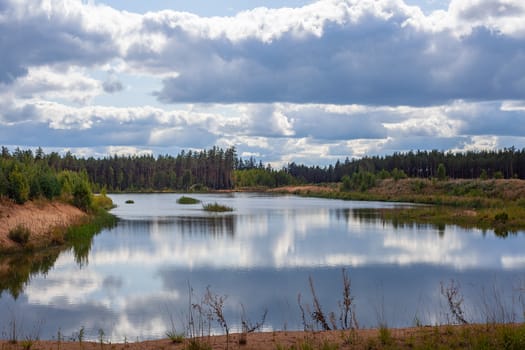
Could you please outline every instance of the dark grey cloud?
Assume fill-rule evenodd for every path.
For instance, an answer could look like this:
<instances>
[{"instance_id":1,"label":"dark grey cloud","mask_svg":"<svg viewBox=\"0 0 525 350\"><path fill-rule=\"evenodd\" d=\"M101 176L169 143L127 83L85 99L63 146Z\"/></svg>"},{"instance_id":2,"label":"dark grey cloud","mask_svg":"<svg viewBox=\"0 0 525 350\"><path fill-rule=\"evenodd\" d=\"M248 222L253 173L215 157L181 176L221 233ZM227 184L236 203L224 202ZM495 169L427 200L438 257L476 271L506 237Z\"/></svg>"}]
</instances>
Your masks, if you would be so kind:
<instances>
[{"instance_id":1,"label":"dark grey cloud","mask_svg":"<svg viewBox=\"0 0 525 350\"><path fill-rule=\"evenodd\" d=\"M459 133L467 135L488 135L511 136L519 136L523 137L525 134L525 113L516 111L501 113L494 111L487 110L473 116L467 116L463 118L464 122L463 126L459 129Z\"/></svg>"},{"instance_id":2,"label":"dark grey cloud","mask_svg":"<svg viewBox=\"0 0 525 350\"><path fill-rule=\"evenodd\" d=\"M103 30L87 29L83 26L84 19L80 13L59 13L59 9L48 13L42 9L34 10L38 5L32 9L30 3L15 3L8 0L3 0L0 5L0 15L4 17L0 24L0 32L2 36L0 43L0 83L9 84L15 79L27 74L28 67L33 66L62 64L88 67L105 62L111 58L118 56L118 47L109 32Z\"/></svg>"},{"instance_id":3,"label":"dark grey cloud","mask_svg":"<svg viewBox=\"0 0 525 350\"><path fill-rule=\"evenodd\" d=\"M106 8L67 2L68 7L77 4L75 10L61 13L57 2L49 12L43 4L36 10L27 5L4 0L0 7L5 20L0 23L0 30L4 35L0 45L0 83L8 84L27 73L29 67L44 65L69 65L87 67L122 59L126 66L138 71L165 76L161 89L154 93L162 103L272 103L276 102L422 106L445 104L458 99L479 101L523 98L525 94L525 57L522 49L525 45L525 38L520 33L519 22L525 9L518 1L507 2L488 0L464 4L454 1L447 15L448 27L432 23L435 19L409 11L402 2L373 5L363 2L341 1L338 7L334 1L323 0L300 9L263 10L218 20L169 11L139 15L123 14ZM107 81L102 85L105 91L111 93L123 90L121 81ZM115 17L116 26L106 25L98 17ZM318 8L329 9L334 13L318 15Z\"/></svg>"},{"instance_id":4,"label":"dark grey cloud","mask_svg":"<svg viewBox=\"0 0 525 350\"><path fill-rule=\"evenodd\" d=\"M333 113L325 111L320 108L314 108L310 109L302 109L288 113L295 120L294 127L296 137L311 137L320 140L337 140L360 139L381 139L387 137L387 130L383 125L381 120L373 116L362 113L355 115L344 113Z\"/></svg>"},{"instance_id":5,"label":"dark grey cloud","mask_svg":"<svg viewBox=\"0 0 525 350\"><path fill-rule=\"evenodd\" d=\"M413 105L417 106L443 104L458 99L477 100L517 99L525 96L525 57L522 53L525 39L507 36L483 27L476 28L471 34L458 38L451 32L427 33L401 24L406 18L394 15L388 20L370 16L355 23L326 23L322 37L308 35L299 39L289 32L269 44L253 38L239 41L197 39L182 31L173 32L166 50L158 56L159 64L170 65L181 75L163 80L163 88L156 93L159 100L166 103L187 102L221 102L226 103L249 102L275 102L392 105ZM180 50L181 43L185 49L183 54Z\"/></svg>"}]
</instances>

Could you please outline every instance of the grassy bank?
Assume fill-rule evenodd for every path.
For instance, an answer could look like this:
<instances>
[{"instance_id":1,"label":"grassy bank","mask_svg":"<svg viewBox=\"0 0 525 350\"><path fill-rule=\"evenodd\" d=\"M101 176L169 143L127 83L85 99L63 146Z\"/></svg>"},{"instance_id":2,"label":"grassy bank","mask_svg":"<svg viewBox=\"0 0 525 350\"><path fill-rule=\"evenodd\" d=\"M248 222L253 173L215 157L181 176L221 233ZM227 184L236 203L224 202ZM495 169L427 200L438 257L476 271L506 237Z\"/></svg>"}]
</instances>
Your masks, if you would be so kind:
<instances>
[{"instance_id":1,"label":"grassy bank","mask_svg":"<svg viewBox=\"0 0 525 350\"><path fill-rule=\"evenodd\" d=\"M363 191L342 191L340 185L336 184L321 186L310 186L276 189L277 192L293 193L297 195L348 200L400 202L432 205L430 206L418 206L410 208L382 209L379 213L383 219L399 224L418 223L440 225L453 224L465 227L474 227L482 229L492 229L503 235L525 229L525 180L456 180L440 181L425 179L401 179L397 181L390 179L376 181L375 185Z\"/></svg>"}]
</instances>

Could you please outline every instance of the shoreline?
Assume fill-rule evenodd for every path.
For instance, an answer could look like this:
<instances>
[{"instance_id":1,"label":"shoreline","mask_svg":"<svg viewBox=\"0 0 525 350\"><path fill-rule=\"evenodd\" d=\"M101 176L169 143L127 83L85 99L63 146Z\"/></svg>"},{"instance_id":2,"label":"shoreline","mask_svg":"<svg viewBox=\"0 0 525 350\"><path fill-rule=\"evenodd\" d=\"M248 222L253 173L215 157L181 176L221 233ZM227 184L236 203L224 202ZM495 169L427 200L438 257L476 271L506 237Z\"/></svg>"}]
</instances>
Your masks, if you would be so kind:
<instances>
[{"instance_id":1,"label":"shoreline","mask_svg":"<svg viewBox=\"0 0 525 350\"><path fill-rule=\"evenodd\" d=\"M282 194L292 194L306 197L363 201L371 201L394 202L432 205L405 209L382 209L378 211L380 219L403 224L416 223L442 225L450 224L468 228L490 229L503 236L509 233L525 230L525 180L449 180L440 182L424 179L404 179L397 181L389 179L380 181L377 186L367 190L346 192L339 189L339 184L299 185L270 188L237 188L194 193L221 193L252 192ZM74 206L61 201L36 200L20 205L4 198L0 200L0 253L15 253L64 244L66 231L71 227L88 223L90 215ZM31 232L29 240L25 245L15 242L8 237L9 231L19 225L27 226ZM121 192L132 194L165 193L182 194L193 192L168 191L157 192Z\"/></svg>"}]
</instances>

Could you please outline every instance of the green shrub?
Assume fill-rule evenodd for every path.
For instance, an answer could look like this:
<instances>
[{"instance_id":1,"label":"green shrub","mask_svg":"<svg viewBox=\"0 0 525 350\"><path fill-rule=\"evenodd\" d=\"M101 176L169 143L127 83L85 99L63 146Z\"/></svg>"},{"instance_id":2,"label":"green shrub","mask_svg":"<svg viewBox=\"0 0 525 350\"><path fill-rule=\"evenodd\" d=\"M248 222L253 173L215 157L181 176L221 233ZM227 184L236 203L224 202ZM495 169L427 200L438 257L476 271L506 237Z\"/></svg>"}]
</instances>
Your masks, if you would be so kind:
<instances>
[{"instance_id":1,"label":"green shrub","mask_svg":"<svg viewBox=\"0 0 525 350\"><path fill-rule=\"evenodd\" d=\"M383 169L377 174L377 176L378 178L383 180L391 177L391 175L387 170Z\"/></svg>"},{"instance_id":2,"label":"green shrub","mask_svg":"<svg viewBox=\"0 0 525 350\"><path fill-rule=\"evenodd\" d=\"M424 181L418 180L411 183L412 192L413 191L419 194L420 193L422 192L423 188L425 188L426 185Z\"/></svg>"},{"instance_id":3,"label":"green shrub","mask_svg":"<svg viewBox=\"0 0 525 350\"><path fill-rule=\"evenodd\" d=\"M395 181L399 181L398 180L407 178L407 176L403 169L399 170L398 168L394 168L392 171L392 176Z\"/></svg>"},{"instance_id":4,"label":"green shrub","mask_svg":"<svg viewBox=\"0 0 525 350\"><path fill-rule=\"evenodd\" d=\"M437 177L439 181L443 181L446 180L446 169L444 164L442 163L441 162L438 166L437 171Z\"/></svg>"},{"instance_id":5,"label":"green shrub","mask_svg":"<svg viewBox=\"0 0 525 350\"><path fill-rule=\"evenodd\" d=\"M74 184L73 191L73 204L77 207L85 211L91 208L92 202L92 196L90 187L87 181L82 180L78 181Z\"/></svg>"},{"instance_id":6,"label":"green shrub","mask_svg":"<svg viewBox=\"0 0 525 350\"><path fill-rule=\"evenodd\" d=\"M10 230L9 229L8 235L9 239L13 241L22 245L24 245L29 241L30 233L31 233L29 229L23 225L19 225L14 228Z\"/></svg>"},{"instance_id":7,"label":"green shrub","mask_svg":"<svg viewBox=\"0 0 525 350\"><path fill-rule=\"evenodd\" d=\"M92 201L92 206L95 208L102 208L106 210L111 210L114 206L113 201L107 196L103 193L99 194L101 195L97 195L93 196Z\"/></svg>"},{"instance_id":8,"label":"green shrub","mask_svg":"<svg viewBox=\"0 0 525 350\"><path fill-rule=\"evenodd\" d=\"M186 204L190 205L192 204L196 204L200 203L200 200L191 197L183 196L177 200L178 205L179 204Z\"/></svg>"},{"instance_id":9,"label":"green shrub","mask_svg":"<svg viewBox=\"0 0 525 350\"><path fill-rule=\"evenodd\" d=\"M501 223L505 223L507 222L509 217L507 213L506 212L503 212L496 214L494 218L495 221Z\"/></svg>"},{"instance_id":10,"label":"green shrub","mask_svg":"<svg viewBox=\"0 0 525 350\"><path fill-rule=\"evenodd\" d=\"M60 196L61 192L61 187L59 182L56 176L50 172L41 176L39 181L39 185L41 192L46 198L51 199L55 197Z\"/></svg>"},{"instance_id":11,"label":"green shrub","mask_svg":"<svg viewBox=\"0 0 525 350\"><path fill-rule=\"evenodd\" d=\"M18 204L22 204L26 202L29 198L30 190L30 185L28 179L19 170L15 169L10 174L8 179L9 185L9 197L15 200Z\"/></svg>"},{"instance_id":12,"label":"green shrub","mask_svg":"<svg viewBox=\"0 0 525 350\"><path fill-rule=\"evenodd\" d=\"M363 192L375 186L376 184L376 176L370 172L365 171L363 172L354 172L350 178L348 175L343 176L341 180L342 180L342 184L341 191L354 191L358 190Z\"/></svg>"},{"instance_id":13,"label":"green shrub","mask_svg":"<svg viewBox=\"0 0 525 350\"><path fill-rule=\"evenodd\" d=\"M482 180L486 180L488 179L488 175L486 170L484 169L483 168L480 174L480 177L478 177Z\"/></svg>"},{"instance_id":14,"label":"green shrub","mask_svg":"<svg viewBox=\"0 0 525 350\"><path fill-rule=\"evenodd\" d=\"M344 175L341 180L342 180L342 185L341 190L344 191L348 191L352 190L352 183L350 178L348 175Z\"/></svg>"}]
</instances>

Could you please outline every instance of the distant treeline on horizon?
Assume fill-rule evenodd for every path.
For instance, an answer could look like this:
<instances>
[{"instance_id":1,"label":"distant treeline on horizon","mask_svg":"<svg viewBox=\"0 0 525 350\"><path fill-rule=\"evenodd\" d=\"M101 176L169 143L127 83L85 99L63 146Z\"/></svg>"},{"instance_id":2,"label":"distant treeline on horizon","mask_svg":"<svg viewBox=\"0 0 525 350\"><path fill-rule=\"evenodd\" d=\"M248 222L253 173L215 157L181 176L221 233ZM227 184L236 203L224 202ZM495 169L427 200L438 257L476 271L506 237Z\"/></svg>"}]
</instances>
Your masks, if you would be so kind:
<instances>
[{"instance_id":1,"label":"distant treeline on horizon","mask_svg":"<svg viewBox=\"0 0 525 350\"><path fill-rule=\"evenodd\" d=\"M90 158L77 157L68 152L64 155L54 152L46 154L40 147L36 151L16 149L12 151L2 146L0 157L0 196L10 193L11 182L22 177L37 187L37 179L43 177L49 179L51 174L58 174L65 171L79 173L88 180L95 191L140 191L230 189L237 187L265 186L270 187L308 183L319 183L340 182L345 175L351 176L357 173L370 173L383 178L400 175L410 177L429 178L438 177L438 168L445 169L447 178L514 178L525 179L525 149L518 150L513 147L494 151L445 152L436 150L428 151L413 151L384 156L374 156L351 160L347 159L325 167L300 165L293 162L280 169L274 169L253 158L245 159L238 157L234 147L225 150L217 147L199 151L182 151L176 155L134 155L122 156L114 155L101 158Z\"/></svg>"}]
</instances>

